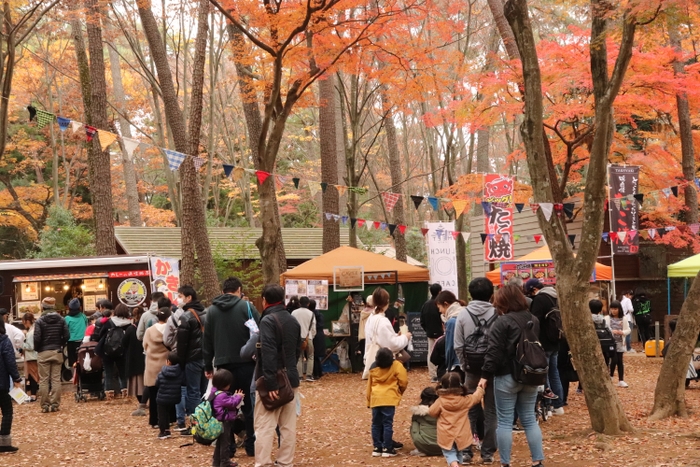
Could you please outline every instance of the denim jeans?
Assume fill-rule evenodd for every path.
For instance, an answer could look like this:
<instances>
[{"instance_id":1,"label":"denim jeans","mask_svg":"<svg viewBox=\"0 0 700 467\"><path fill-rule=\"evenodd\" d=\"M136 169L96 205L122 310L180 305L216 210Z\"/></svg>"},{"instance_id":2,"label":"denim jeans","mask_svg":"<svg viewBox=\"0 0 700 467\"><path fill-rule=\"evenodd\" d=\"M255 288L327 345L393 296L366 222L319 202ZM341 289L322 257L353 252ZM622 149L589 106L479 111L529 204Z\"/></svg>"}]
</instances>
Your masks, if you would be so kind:
<instances>
[{"instance_id":1,"label":"denim jeans","mask_svg":"<svg viewBox=\"0 0 700 467\"><path fill-rule=\"evenodd\" d=\"M550 351L546 352L549 362L549 368L547 381L547 385L559 398L552 400L552 404L555 409L563 407L564 399L563 389L558 370L558 351Z\"/></svg>"},{"instance_id":2,"label":"denim jeans","mask_svg":"<svg viewBox=\"0 0 700 467\"><path fill-rule=\"evenodd\" d=\"M488 380L483 402L483 409L482 404L478 404L472 407L469 411L469 418L473 433L478 435L482 442L481 451L481 459L493 458L496 451L496 435L497 419L494 398L493 380ZM473 373L466 372L466 385L469 393L473 393L477 388L480 376ZM473 455L471 446L465 450L465 455L471 458Z\"/></svg>"},{"instance_id":3,"label":"denim jeans","mask_svg":"<svg viewBox=\"0 0 700 467\"><path fill-rule=\"evenodd\" d=\"M455 442L450 450L442 448L443 454L449 467L453 462L457 462L462 465L463 457L462 453L457 446Z\"/></svg>"},{"instance_id":4,"label":"denim jeans","mask_svg":"<svg viewBox=\"0 0 700 467\"><path fill-rule=\"evenodd\" d=\"M186 405L187 390L186 386L181 386L181 399L179 403L175 405L176 418L178 425L185 425Z\"/></svg>"},{"instance_id":5,"label":"denim jeans","mask_svg":"<svg viewBox=\"0 0 700 467\"><path fill-rule=\"evenodd\" d=\"M511 464L512 433L514 414L516 409L526 436L533 463L544 460L541 431L535 416L535 407L537 396L537 386L526 386L515 381L512 375L494 376L494 395L498 420L497 437L497 443L501 464Z\"/></svg>"},{"instance_id":6,"label":"denim jeans","mask_svg":"<svg viewBox=\"0 0 700 467\"><path fill-rule=\"evenodd\" d=\"M393 406L372 407L372 425L371 429L373 445L376 448L392 449L393 445L393 423L396 407Z\"/></svg>"},{"instance_id":7,"label":"denim jeans","mask_svg":"<svg viewBox=\"0 0 700 467\"><path fill-rule=\"evenodd\" d=\"M201 401L202 393L206 388L206 379L204 375L204 364L201 360L186 363L185 368L186 391L185 406L187 415L192 415L196 407Z\"/></svg>"},{"instance_id":8,"label":"denim jeans","mask_svg":"<svg viewBox=\"0 0 700 467\"><path fill-rule=\"evenodd\" d=\"M105 382L105 390L112 390L118 393L121 389L125 389L127 387L126 366L125 358L121 357L115 360L107 359L103 359ZM116 382L117 386L114 386Z\"/></svg>"}]
</instances>

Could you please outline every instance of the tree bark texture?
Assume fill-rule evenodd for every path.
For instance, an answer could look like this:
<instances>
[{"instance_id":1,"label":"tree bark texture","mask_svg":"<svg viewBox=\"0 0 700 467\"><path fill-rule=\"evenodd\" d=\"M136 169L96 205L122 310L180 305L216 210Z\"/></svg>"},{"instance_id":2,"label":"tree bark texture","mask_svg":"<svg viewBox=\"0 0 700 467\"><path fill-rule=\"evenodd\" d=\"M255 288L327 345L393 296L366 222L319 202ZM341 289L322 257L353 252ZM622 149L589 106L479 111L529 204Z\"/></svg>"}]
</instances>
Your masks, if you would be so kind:
<instances>
[{"instance_id":1,"label":"tree bark texture","mask_svg":"<svg viewBox=\"0 0 700 467\"><path fill-rule=\"evenodd\" d=\"M109 150L102 151L99 139L96 135L88 145L88 160L90 187L95 228L95 246L97 255L116 255L116 242L114 232L114 221L111 176L111 164ZM84 110L90 116L91 124L99 130L109 131L107 115L107 91L106 86L104 53L102 40L101 13L97 0L85 0L89 57L90 95L90 106Z\"/></svg>"},{"instance_id":2,"label":"tree bark texture","mask_svg":"<svg viewBox=\"0 0 700 467\"><path fill-rule=\"evenodd\" d=\"M123 145L120 140L120 145L122 153L122 162L129 221L130 227L138 227L142 226L141 214L139 200L137 176L133 161L129 157ZM125 97L118 53L112 47L108 47L114 99L116 105L119 111L119 119L121 134L126 137L131 138L131 126L128 121L124 118L126 114Z\"/></svg>"},{"instance_id":3,"label":"tree bark texture","mask_svg":"<svg viewBox=\"0 0 700 467\"><path fill-rule=\"evenodd\" d=\"M607 158L612 138L612 106L629 63L636 24L625 16L619 54L611 79L607 74L607 52L604 44L607 31L605 16L607 12L598 0L592 0L591 68L594 86L595 104L595 126L598 130L594 137L584 195L584 221L578 253L575 258L559 216L552 216L548 222L539 210L538 215L539 222L548 244L556 267L560 307L564 326L584 391L592 426L595 431L611 435L633 430L623 410L617 392L613 387L600 350L600 346L588 310L588 278L591 274L597 257L603 224ZM505 4L504 13L511 27L520 54L524 81L523 88L525 109L521 132L525 146L535 202L553 202L555 181L547 168L546 142L543 130L543 100L540 71L534 36L526 0L510 0Z\"/></svg>"},{"instance_id":4,"label":"tree bark texture","mask_svg":"<svg viewBox=\"0 0 700 467\"><path fill-rule=\"evenodd\" d=\"M393 224L398 225L404 224L404 200L402 194L401 156L399 150L396 130L393 118L392 104L386 90L382 90L381 94L382 104L384 112L384 125L386 132L390 170L392 187L391 192L401 195L393 208ZM394 241L396 253L396 259L400 261L407 262L407 252L405 236L396 228L394 232Z\"/></svg>"},{"instance_id":5,"label":"tree bark texture","mask_svg":"<svg viewBox=\"0 0 700 467\"><path fill-rule=\"evenodd\" d=\"M654 395L654 405L649 419L656 420L673 416L687 417L688 413L685 401L685 383L686 375L700 331L700 272L694 279L683 305L677 322L676 329L669 343L663 363L658 377Z\"/></svg>"},{"instance_id":6,"label":"tree bark texture","mask_svg":"<svg viewBox=\"0 0 700 467\"><path fill-rule=\"evenodd\" d=\"M338 185L338 165L337 148L334 75L330 75L324 79L318 80L319 92L319 125L322 179L328 186L322 195L323 217L323 253L328 252L340 246L340 223L332 219L327 219L325 213L339 214L339 193L334 185Z\"/></svg>"}]
</instances>

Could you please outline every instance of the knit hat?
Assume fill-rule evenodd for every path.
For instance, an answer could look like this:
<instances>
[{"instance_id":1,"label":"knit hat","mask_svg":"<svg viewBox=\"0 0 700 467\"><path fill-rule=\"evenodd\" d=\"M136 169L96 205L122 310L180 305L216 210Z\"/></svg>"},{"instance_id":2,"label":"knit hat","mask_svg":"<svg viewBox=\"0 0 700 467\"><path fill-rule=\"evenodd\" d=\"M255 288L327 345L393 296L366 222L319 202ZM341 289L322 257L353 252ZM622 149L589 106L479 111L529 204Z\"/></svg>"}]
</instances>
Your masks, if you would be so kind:
<instances>
[{"instance_id":1,"label":"knit hat","mask_svg":"<svg viewBox=\"0 0 700 467\"><path fill-rule=\"evenodd\" d=\"M79 299L77 298L73 298L68 304L68 308L71 310L75 311L76 310L80 310L81 304Z\"/></svg>"},{"instance_id":2,"label":"knit hat","mask_svg":"<svg viewBox=\"0 0 700 467\"><path fill-rule=\"evenodd\" d=\"M46 311L49 310L55 310L55 305L56 301L55 298L51 297L45 297L42 301L42 310Z\"/></svg>"}]
</instances>

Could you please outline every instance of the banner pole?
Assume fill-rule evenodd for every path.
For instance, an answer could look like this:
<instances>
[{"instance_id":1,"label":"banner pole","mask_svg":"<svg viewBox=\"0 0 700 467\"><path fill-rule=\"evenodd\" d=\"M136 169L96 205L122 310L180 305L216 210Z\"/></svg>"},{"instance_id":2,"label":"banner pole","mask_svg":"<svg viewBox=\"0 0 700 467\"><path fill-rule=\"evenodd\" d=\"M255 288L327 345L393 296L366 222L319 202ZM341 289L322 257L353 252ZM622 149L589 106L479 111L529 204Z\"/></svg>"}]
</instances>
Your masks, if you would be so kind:
<instances>
[{"instance_id":1,"label":"banner pole","mask_svg":"<svg viewBox=\"0 0 700 467\"><path fill-rule=\"evenodd\" d=\"M612 273L611 281L612 289L612 298L610 301L617 299L616 292L615 272L614 251L614 245L612 237L609 236L610 248L611 271ZM608 178L607 197L608 201L607 205L609 226L609 231L612 232L612 214L611 195L612 187L610 183L610 169L612 165L608 164Z\"/></svg>"}]
</instances>

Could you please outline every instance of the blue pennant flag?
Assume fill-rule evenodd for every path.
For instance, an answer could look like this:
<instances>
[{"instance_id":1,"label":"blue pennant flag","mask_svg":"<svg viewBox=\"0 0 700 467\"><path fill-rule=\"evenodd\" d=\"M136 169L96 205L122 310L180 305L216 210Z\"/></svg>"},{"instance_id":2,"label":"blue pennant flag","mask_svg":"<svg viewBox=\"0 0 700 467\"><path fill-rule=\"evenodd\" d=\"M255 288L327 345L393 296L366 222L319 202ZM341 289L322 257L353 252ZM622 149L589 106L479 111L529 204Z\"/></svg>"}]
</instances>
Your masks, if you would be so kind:
<instances>
[{"instance_id":1,"label":"blue pennant flag","mask_svg":"<svg viewBox=\"0 0 700 467\"><path fill-rule=\"evenodd\" d=\"M427 198L433 210L437 211L438 209L438 198L431 196Z\"/></svg>"},{"instance_id":2,"label":"blue pennant flag","mask_svg":"<svg viewBox=\"0 0 700 467\"><path fill-rule=\"evenodd\" d=\"M489 202L483 202L481 203L484 211L485 216L489 216L491 212L491 203Z\"/></svg>"},{"instance_id":3,"label":"blue pennant flag","mask_svg":"<svg viewBox=\"0 0 700 467\"><path fill-rule=\"evenodd\" d=\"M223 166L224 172L226 177L229 177L231 174L234 167L233 165L223 164Z\"/></svg>"},{"instance_id":4,"label":"blue pennant flag","mask_svg":"<svg viewBox=\"0 0 700 467\"><path fill-rule=\"evenodd\" d=\"M70 119L64 117L58 116L57 121L62 132L68 129L69 125L70 125L71 121Z\"/></svg>"},{"instance_id":5,"label":"blue pennant flag","mask_svg":"<svg viewBox=\"0 0 700 467\"><path fill-rule=\"evenodd\" d=\"M187 155L173 150L163 149L165 153L169 163L169 167L171 171L177 171L182 163L183 163Z\"/></svg>"},{"instance_id":6,"label":"blue pennant flag","mask_svg":"<svg viewBox=\"0 0 700 467\"><path fill-rule=\"evenodd\" d=\"M341 217L342 224L345 225L346 225L349 218L350 217L345 215Z\"/></svg>"}]
</instances>

